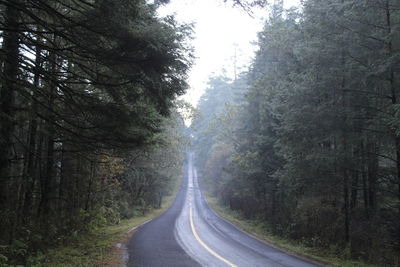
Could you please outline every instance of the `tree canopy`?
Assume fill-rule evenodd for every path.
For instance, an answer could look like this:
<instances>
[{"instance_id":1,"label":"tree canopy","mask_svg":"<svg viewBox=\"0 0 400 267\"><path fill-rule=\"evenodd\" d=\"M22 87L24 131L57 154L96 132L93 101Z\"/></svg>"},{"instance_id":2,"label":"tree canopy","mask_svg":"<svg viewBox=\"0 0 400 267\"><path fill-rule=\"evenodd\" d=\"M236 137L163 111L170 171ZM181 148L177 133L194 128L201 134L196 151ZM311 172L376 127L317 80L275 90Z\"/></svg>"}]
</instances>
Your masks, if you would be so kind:
<instances>
[{"instance_id":1,"label":"tree canopy","mask_svg":"<svg viewBox=\"0 0 400 267\"><path fill-rule=\"evenodd\" d=\"M0 99L0 219L0 254L10 258L10 264L21 264L29 253L47 246L57 237L76 231L84 231L97 224L117 222L121 217L128 217L147 210L150 206L159 206L162 197L169 193L169 189L180 174L184 140L182 134L184 127L182 119L178 113L176 98L184 93L187 87L186 78L192 59L192 53L190 45L191 26L178 24L173 17L160 18L155 14L159 3L150 4L143 0L128 1L124 0L59 0L55 1L41 0L0 1L1 64ZM14 255L17 244L29 246L29 251Z\"/></svg>"},{"instance_id":2,"label":"tree canopy","mask_svg":"<svg viewBox=\"0 0 400 267\"><path fill-rule=\"evenodd\" d=\"M399 263L400 235L400 143L398 119L400 34L399 27L400 18L398 1L389 0L369 1L339 0L306 0L298 9L284 10L282 1L277 1L263 29L259 34L258 51L241 87L246 95L239 102L223 95L236 90L237 82L228 83L216 92L207 91L199 105L201 115L193 123L197 161L203 179L223 203L232 209L239 211L248 218L261 220L274 234L300 241L310 247L317 247L344 258L360 259L377 264L394 266Z\"/></svg>"}]
</instances>

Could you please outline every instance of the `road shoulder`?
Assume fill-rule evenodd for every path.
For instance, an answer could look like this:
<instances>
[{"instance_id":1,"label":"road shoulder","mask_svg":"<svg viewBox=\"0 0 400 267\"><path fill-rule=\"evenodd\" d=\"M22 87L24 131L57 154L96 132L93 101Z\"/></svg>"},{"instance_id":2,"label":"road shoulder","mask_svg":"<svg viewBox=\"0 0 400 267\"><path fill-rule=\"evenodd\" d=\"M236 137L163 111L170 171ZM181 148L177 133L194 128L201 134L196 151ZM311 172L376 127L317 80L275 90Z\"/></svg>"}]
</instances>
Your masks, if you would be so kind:
<instances>
[{"instance_id":1,"label":"road shoulder","mask_svg":"<svg viewBox=\"0 0 400 267\"><path fill-rule=\"evenodd\" d=\"M371 265L361 262L347 260L339 258L329 254L326 252L306 247L298 242L288 240L280 238L269 233L267 229L259 222L255 220L249 220L245 219L239 214L220 204L216 198L207 193L204 194L204 195L208 205L218 216L230 223L239 230L251 236L268 245L276 248L294 256L308 260L322 266L339 266L356 267L360 266L367 267L376 267L376 265Z\"/></svg>"}]
</instances>

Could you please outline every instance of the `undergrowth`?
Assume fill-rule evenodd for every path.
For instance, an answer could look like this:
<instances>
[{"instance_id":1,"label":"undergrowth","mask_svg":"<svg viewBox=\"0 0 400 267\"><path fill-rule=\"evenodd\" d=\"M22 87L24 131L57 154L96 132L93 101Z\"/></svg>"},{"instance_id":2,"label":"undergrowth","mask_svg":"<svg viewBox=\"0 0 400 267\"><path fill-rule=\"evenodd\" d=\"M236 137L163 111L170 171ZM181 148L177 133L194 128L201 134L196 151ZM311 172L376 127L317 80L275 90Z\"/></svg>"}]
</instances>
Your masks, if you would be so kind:
<instances>
[{"instance_id":1,"label":"undergrowth","mask_svg":"<svg viewBox=\"0 0 400 267\"><path fill-rule=\"evenodd\" d=\"M30 254L24 265L10 264L8 259L5 255L25 256L29 251L28 247L23 241L16 240L9 246L0 247L0 267L70 267L81 267L104 266L110 267L123 265L122 249L117 247L117 243L126 243L133 232L128 233L129 230L141 224L158 216L166 210L172 203L179 188L180 180L177 179L172 194L164 198L163 202L160 208L149 208L145 214L130 219L120 220L117 224L113 225L92 228L89 232L75 233L53 243L58 244L47 250L38 250Z\"/></svg>"}]
</instances>

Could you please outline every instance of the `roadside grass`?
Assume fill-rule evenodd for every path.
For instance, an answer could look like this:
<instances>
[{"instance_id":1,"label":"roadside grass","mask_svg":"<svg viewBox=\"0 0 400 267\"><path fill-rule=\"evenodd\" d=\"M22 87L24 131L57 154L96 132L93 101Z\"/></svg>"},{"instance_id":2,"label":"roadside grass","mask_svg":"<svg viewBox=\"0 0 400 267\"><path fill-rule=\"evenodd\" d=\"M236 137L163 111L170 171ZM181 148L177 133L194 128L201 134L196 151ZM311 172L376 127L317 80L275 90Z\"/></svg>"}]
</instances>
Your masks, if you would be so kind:
<instances>
[{"instance_id":1,"label":"roadside grass","mask_svg":"<svg viewBox=\"0 0 400 267\"><path fill-rule=\"evenodd\" d=\"M217 198L210 195L206 192L205 196L210 207L220 216L240 229L265 242L290 254L300 256L298 257L309 259L317 262L324 266L362 267L378 267L378 265L374 265L359 261L349 260L334 254L330 251L308 247L300 242L286 239L272 234L267 225L266 224L256 220L250 220L246 219L239 213L231 210L220 203Z\"/></svg>"},{"instance_id":2,"label":"roadside grass","mask_svg":"<svg viewBox=\"0 0 400 267\"><path fill-rule=\"evenodd\" d=\"M39 254L31 258L28 262L27 266L32 267L40 266L47 267L90 267L94 266L115 267L119 267L124 265L124 253L127 253L125 246L135 231L129 231L133 228L140 225L145 222L159 216L171 206L179 189L181 179L177 179L172 194L164 198L161 208L149 210L145 215L126 220L122 220L119 224L115 225L102 227L90 233L69 237L63 246L53 248L48 250L43 254Z\"/></svg>"}]
</instances>

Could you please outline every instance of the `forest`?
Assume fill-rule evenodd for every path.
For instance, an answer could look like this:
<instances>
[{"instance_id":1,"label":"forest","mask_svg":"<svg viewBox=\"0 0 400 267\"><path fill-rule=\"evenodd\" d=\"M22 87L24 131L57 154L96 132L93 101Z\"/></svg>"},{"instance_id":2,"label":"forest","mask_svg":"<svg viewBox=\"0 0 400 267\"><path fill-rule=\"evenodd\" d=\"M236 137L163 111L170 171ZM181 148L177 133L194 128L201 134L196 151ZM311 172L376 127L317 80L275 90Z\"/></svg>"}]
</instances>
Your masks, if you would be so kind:
<instances>
[{"instance_id":1,"label":"forest","mask_svg":"<svg viewBox=\"0 0 400 267\"><path fill-rule=\"evenodd\" d=\"M248 71L233 79L217 75L209 80L208 88L198 104L198 110L191 127L194 138L193 144L196 155L196 163L205 186L227 207L242 214L246 219L259 221L275 235L300 242L309 247L318 247L344 258L359 260L381 266L400 266L400 78L400 1L393 0L303 0L300 8L285 10L278 0L258 37L258 50Z\"/></svg>"},{"instance_id":2,"label":"forest","mask_svg":"<svg viewBox=\"0 0 400 267\"><path fill-rule=\"evenodd\" d=\"M181 174L184 146L188 139L183 136L185 127L178 109L185 107L185 103L176 99L187 89L186 76L192 60L190 43L191 25L179 25L172 17L158 18L155 11L162 2L149 5L146 1L104 0L95 1L77 0L15 0L0 2L1 15L0 22L1 39L0 124L0 264L24 264L29 255L63 242L64 237L81 234L102 225L119 223L120 219L141 215L151 208L160 206L164 196L170 193L171 187Z\"/></svg>"},{"instance_id":3,"label":"forest","mask_svg":"<svg viewBox=\"0 0 400 267\"><path fill-rule=\"evenodd\" d=\"M102 226L117 224L123 219L141 216L160 205L182 176L185 152L192 148L202 185L226 207L243 215L245 219L260 222L275 235L330 252L340 257L383 266L400 266L400 0L303 0L298 8L284 9L282 0L269 1L249 0L220 0L251 14L251 8L269 3L270 15L258 36L257 51L250 67L233 79L222 75L211 77L195 111L189 129L185 124L185 110L193 110L181 97L188 88L188 74L195 57L192 45L193 25L179 23L173 16L159 17L156 10L170 1L124 0L0 0L0 266L29 266L30 257L67 242L67 237L80 235Z\"/></svg>"}]
</instances>

